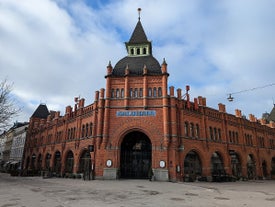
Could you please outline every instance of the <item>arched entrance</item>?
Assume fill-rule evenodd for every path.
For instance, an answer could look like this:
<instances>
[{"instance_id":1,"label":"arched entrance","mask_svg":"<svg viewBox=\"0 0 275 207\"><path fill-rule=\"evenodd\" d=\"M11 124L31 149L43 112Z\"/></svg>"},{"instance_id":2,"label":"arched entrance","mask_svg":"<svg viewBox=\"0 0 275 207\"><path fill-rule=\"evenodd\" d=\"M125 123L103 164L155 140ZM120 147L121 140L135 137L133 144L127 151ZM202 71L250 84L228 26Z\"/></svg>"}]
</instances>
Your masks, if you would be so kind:
<instances>
[{"instance_id":1,"label":"arched entrance","mask_svg":"<svg viewBox=\"0 0 275 207\"><path fill-rule=\"evenodd\" d=\"M268 175L267 168L267 164L265 160L262 162L262 170L263 176L265 179Z\"/></svg>"},{"instance_id":2,"label":"arched entrance","mask_svg":"<svg viewBox=\"0 0 275 207\"><path fill-rule=\"evenodd\" d=\"M221 181L225 181L224 179L226 178L225 173L224 166L222 158L218 152L214 152L212 155L211 160L211 169L212 177L213 181L217 181L217 182Z\"/></svg>"},{"instance_id":3,"label":"arched entrance","mask_svg":"<svg viewBox=\"0 0 275 207\"><path fill-rule=\"evenodd\" d=\"M194 151L192 149L186 156L184 162L184 171L185 181L194 181L198 178L196 177L200 177L202 173L202 170L201 161L198 154Z\"/></svg>"},{"instance_id":4,"label":"arched entrance","mask_svg":"<svg viewBox=\"0 0 275 207\"><path fill-rule=\"evenodd\" d=\"M57 175L59 175L61 171L61 154L58 150L55 154L54 159L54 167L53 172Z\"/></svg>"},{"instance_id":5,"label":"arched entrance","mask_svg":"<svg viewBox=\"0 0 275 207\"><path fill-rule=\"evenodd\" d=\"M84 150L81 155L80 160L79 169L79 173L82 173L83 175L83 179L86 180L90 180L92 177L91 172L92 174L92 170L91 157L90 152L88 150Z\"/></svg>"},{"instance_id":6,"label":"arched entrance","mask_svg":"<svg viewBox=\"0 0 275 207\"><path fill-rule=\"evenodd\" d=\"M38 156L37 166L37 170L40 172L42 168L42 156L40 153Z\"/></svg>"},{"instance_id":7,"label":"arched entrance","mask_svg":"<svg viewBox=\"0 0 275 207\"><path fill-rule=\"evenodd\" d=\"M274 179L275 179L275 157L272 157L271 164L271 178Z\"/></svg>"},{"instance_id":8,"label":"arched entrance","mask_svg":"<svg viewBox=\"0 0 275 207\"><path fill-rule=\"evenodd\" d=\"M238 154L236 152L232 151L231 153L230 151L231 163L232 174L236 179L240 179L242 175L242 168L240 158Z\"/></svg>"},{"instance_id":9,"label":"arched entrance","mask_svg":"<svg viewBox=\"0 0 275 207\"><path fill-rule=\"evenodd\" d=\"M121 145L120 168L121 178L144 179L148 178L149 176L149 172L151 171L152 149L152 145L150 140L145 134L141 132L135 131L136 132L131 132L125 136L123 141Z\"/></svg>"},{"instance_id":10,"label":"arched entrance","mask_svg":"<svg viewBox=\"0 0 275 207\"><path fill-rule=\"evenodd\" d=\"M45 169L46 171L50 171L50 166L51 154L47 153L45 159Z\"/></svg>"},{"instance_id":11,"label":"arched entrance","mask_svg":"<svg viewBox=\"0 0 275 207\"><path fill-rule=\"evenodd\" d=\"M249 154L247 158L247 173L248 179L255 179L256 177L256 164L254 158L252 154Z\"/></svg>"},{"instance_id":12,"label":"arched entrance","mask_svg":"<svg viewBox=\"0 0 275 207\"><path fill-rule=\"evenodd\" d=\"M31 170L35 170L36 156L35 154L32 155L31 164Z\"/></svg>"},{"instance_id":13,"label":"arched entrance","mask_svg":"<svg viewBox=\"0 0 275 207\"><path fill-rule=\"evenodd\" d=\"M65 173L73 173L74 160L74 156L72 151L69 151L67 154L66 158L65 169Z\"/></svg>"},{"instance_id":14,"label":"arched entrance","mask_svg":"<svg viewBox=\"0 0 275 207\"><path fill-rule=\"evenodd\" d=\"M30 161L30 157L28 155L26 162L25 169L28 170L29 168Z\"/></svg>"}]
</instances>

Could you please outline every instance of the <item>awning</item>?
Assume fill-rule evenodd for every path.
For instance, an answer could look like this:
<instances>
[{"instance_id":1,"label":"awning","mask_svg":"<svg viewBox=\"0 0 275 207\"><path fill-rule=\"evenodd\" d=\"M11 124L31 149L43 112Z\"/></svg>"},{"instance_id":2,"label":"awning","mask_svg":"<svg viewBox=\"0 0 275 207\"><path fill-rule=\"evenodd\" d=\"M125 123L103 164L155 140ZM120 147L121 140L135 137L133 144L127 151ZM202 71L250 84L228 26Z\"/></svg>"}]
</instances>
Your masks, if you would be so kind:
<instances>
[{"instance_id":1,"label":"awning","mask_svg":"<svg viewBox=\"0 0 275 207\"><path fill-rule=\"evenodd\" d=\"M20 162L18 161L13 161L9 164L18 164Z\"/></svg>"}]
</instances>

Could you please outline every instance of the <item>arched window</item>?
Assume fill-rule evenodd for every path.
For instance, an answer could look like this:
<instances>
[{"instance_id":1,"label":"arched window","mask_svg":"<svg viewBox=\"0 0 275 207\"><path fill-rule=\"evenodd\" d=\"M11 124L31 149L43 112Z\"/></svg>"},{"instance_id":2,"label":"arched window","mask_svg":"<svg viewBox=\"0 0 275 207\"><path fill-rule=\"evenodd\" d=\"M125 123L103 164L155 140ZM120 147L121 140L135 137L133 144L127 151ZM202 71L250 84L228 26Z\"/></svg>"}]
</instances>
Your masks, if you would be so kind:
<instances>
[{"instance_id":1,"label":"arched window","mask_svg":"<svg viewBox=\"0 0 275 207\"><path fill-rule=\"evenodd\" d=\"M140 55L140 48L137 48L137 55Z\"/></svg>"},{"instance_id":2,"label":"arched window","mask_svg":"<svg viewBox=\"0 0 275 207\"><path fill-rule=\"evenodd\" d=\"M235 135L236 141L236 143L239 143L238 134L238 133L237 131Z\"/></svg>"},{"instance_id":3,"label":"arched window","mask_svg":"<svg viewBox=\"0 0 275 207\"><path fill-rule=\"evenodd\" d=\"M116 98L119 98L120 97L120 93L119 89L116 89Z\"/></svg>"},{"instance_id":4,"label":"arched window","mask_svg":"<svg viewBox=\"0 0 275 207\"><path fill-rule=\"evenodd\" d=\"M70 139L71 131L72 130L68 129L68 139Z\"/></svg>"},{"instance_id":5,"label":"arched window","mask_svg":"<svg viewBox=\"0 0 275 207\"><path fill-rule=\"evenodd\" d=\"M192 137L195 137L194 128L194 124L192 122L190 125L190 133Z\"/></svg>"},{"instance_id":6,"label":"arched window","mask_svg":"<svg viewBox=\"0 0 275 207\"><path fill-rule=\"evenodd\" d=\"M185 122L184 129L185 136L189 136L189 126L188 122Z\"/></svg>"},{"instance_id":7,"label":"arched window","mask_svg":"<svg viewBox=\"0 0 275 207\"><path fill-rule=\"evenodd\" d=\"M134 97L137 98L138 96L138 88L135 88L134 93Z\"/></svg>"},{"instance_id":8,"label":"arched window","mask_svg":"<svg viewBox=\"0 0 275 207\"><path fill-rule=\"evenodd\" d=\"M143 54L147 54L147 49L145 48L143 48Z\"/></svg>"},{"instance_id":9,"label":"arched window","mask_svg":"<svg viewBox=\"0 0 275 207\"><path fill-rule=\"evenodd\" d=\"M218 129L218 140L221 141L221 129Z\"/></svg>"},{"instance_id":10,"label":"arched window","mask_svg":"<svg viewBox=\"0 0 275 207\"><path fill-rule=\"evenodd\" d=\"M85 137L88 137L88 129L89 131L88 123L86 124Z\"/></svg>"},{"instance_id":11,"label":"arched window","mask_svg":"<svg viewBox=\"0 0 275 207\"><path fill-rule=\"evenodd\" d=\"M82 137L84 137L85 133L85 125L82 125Z\"/></svg>"},{"instance_id":12,"label":"arched window","mask_svg":"<svg viewBox=\"0 0 275 207\"><path fill-rule=\"evenodd\" d=\"M90 123L90 134L88 135L92 136L93 125L94 124Z\"/></svg>"},{"instance_id":13,"label":"arched window","mask_svg":"<svg viewBox=\"0 0 275 207\"><path fill-rule=\"evenodd\" d=\"M157 90L155 86L153 89L153 97L157 97Z\"/></svg>"},{"instance_id":14,"label":"arched window","mask_svg":"<svg viewBox=\"0 0 275 207\"><path fill-rule=\"evenodd\" d=\"M209 127L210 135L210 139L213 140L213 131L212 127Z\"/></svg>"},{"instance_id":15,"label":"arched window","mask_svg":"<svg viewBox=\"0 0 275 207\"><path fill-rule=\"evenodd\" d=\"M134 49L132 47L130 51L131 55L134 55Z\"/></svg>"},{"instance_id":16,"label":"arched window","mask_svg":"<svg viewBox=\"0 0 275 207\"><path fill-rule=\"evenodd\" d=\"M70 136L72 140L74 137L74 132L72 127L71 129L71 136Z\"/></svg>"},{"instance_id":17,"label":"arched window","mask_svg":"<svg viewBox=\"0 0 275 207\"><path fill-rule=\"evenodd\" d=\"M114 98L115 96L115 92L113 88L111 91L111 98Z\"/></svg>"},{"instance_id":18,"label":"arched window","mask_svg":"<svg viewBox=\"0 0 275 207\"><path fill-rule=\"evenodd\" d=\"M124 98L124 89L122 87L121 92L121 98Z\"/></svg>"},{"instance_id":19,"label":"arched window","mask_svg":"<svg viewBox=\"0 0 275 207\"><path fill-rule=\"evenodd\" d=\"M160 86L158 89L158 97L161 97L162 95L162 90Z\"/></svg>"},{"instance_id":20,"label":"arched window","mask_svg":"<svg viewBox=\"0 0 275 207\"><path fill-rule=\"evenodd\" d=\"M216 142L217 138L217 130L218 129L214 128L213 140L215 140Z\"/></svg>"},{"instance_id":21,"label":"arched window","mask_svg":"<svg viewBox=\"0 0 275 207\"><path fill-rule=\"evenodd\" d=\"M196 124L195 135L196 138L199 138L200 134L199 136L199 126L200 125Z\"/></svg>"},{"instance_id":22,"label":"arched window","mask_svg":"<svg viewBox=\"0 0 275 207\"><path fill-rule=\"evenodd\" d=\"M140 88L139 91L139 97L143 97L143 88Z\"/></svg>"},{"instance_id":23,"label":"arched window","mask_svg":"<svg viewBox=\"0 0 275 207\"><path fill-rule=\"evenodd\" d=\"M152 88L148 88L148 96L151 97L152 95Z\"/></svg>"}]
</instances>

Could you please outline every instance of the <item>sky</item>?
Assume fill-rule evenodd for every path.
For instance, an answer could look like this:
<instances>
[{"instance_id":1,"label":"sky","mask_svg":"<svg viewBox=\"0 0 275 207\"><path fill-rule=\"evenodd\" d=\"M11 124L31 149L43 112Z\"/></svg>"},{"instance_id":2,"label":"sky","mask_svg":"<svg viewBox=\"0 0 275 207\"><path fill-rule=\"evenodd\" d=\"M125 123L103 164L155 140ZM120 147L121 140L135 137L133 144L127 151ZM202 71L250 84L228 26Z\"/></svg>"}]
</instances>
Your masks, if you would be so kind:
<instances>
[{"instance_id":1,"label":"sky","mask_svg":"<svg viewBox=\"0 0 275 207\"><path fill-rule=\"evenodd\" d=\"M191 86L189 92L191 100L199 96L206 97L208 106L217 110L219 102L225 104L227 113L235 114L235 109L240 109L244 115L254 114L259 119L263 113L272 111L275 97L275 0L175 0L171 1L163 0L47 0L0 0L0 81L7 79L9 83L13 84L12 97L21 109L21 113L12 121L27 121L41 102L45 103L50 110L60 111L63 116L67 105L74 105L74 97L85 98L85 105L91 104L94 100L95 91L105 87L106 66L110 60L113 66L122 58L127 55L124 43L129 40L138 20L137 8L141 8L141 21L146 34L153 46L153 55L161 64L164 57L168 65L169 79L169 86L185 89L186 84ZM230 92L234 98L234 102L228 102L227 97Z\"/></svg>"}]
</instances>

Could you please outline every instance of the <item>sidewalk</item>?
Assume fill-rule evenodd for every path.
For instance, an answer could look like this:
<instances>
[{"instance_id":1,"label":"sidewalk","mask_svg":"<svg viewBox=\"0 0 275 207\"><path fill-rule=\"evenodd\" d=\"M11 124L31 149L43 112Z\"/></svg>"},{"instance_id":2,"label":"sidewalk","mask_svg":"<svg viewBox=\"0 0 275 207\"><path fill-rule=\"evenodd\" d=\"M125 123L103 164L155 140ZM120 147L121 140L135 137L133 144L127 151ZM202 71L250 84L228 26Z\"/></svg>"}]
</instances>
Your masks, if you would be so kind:
<instances>
[{"instance_id":1,"label":"sidewalk","mask_svg":"<svg viewBox=\"0 0 275 207\"><path fill-rule=\"evenodd\" d=\"M72 207L109 206L114 207L143 206L161 206L165 207L186 206L201 206L206 207L221 206L225 207L234 206L243 206L252 207L256 206L275 207L275 181L256 181L223 183L209 183L205 182L187 183L153 182L145 180L123 180L105 181L101 180L85 181L78 179L69 179L57 178L43 179L40 177L11 177L7 174L0 174L0 207L16 206L35 207L41 206L60 207Z\"/></svg>"}]
</instances>

